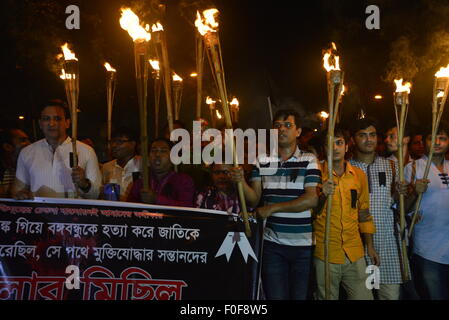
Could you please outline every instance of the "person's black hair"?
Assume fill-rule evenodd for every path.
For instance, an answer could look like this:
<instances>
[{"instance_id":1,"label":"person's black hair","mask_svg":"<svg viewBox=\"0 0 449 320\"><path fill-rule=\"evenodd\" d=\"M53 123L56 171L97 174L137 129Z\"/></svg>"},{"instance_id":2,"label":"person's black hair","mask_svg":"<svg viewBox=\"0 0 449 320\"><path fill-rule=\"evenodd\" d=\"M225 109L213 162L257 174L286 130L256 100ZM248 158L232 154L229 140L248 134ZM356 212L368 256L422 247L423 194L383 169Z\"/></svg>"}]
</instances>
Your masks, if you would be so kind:
<instances>
[{"instance_id":1,"label":"person's black hair","mask_svg":"<svg viewBox=\"0 0 449 320\"><path fill-rule=\"evenodd\" d=\"M387 132L388 131L392 129L397 127L397 123L395 122L389 122L385 127L385 136ZM406 124L404 128L404 137L411 137L412 129L412 128Z\"/></svg>"},{"instance_id":2,"label":"person's black hair","mask_svg":"<svg viewBox=\"0 0 449 320\"><path fill-rule=\"evenodd\" d=\"M301 128L300 116L298 112L296 110L292 109L281 109L276 112L273 118L273 123L278 120L286 120L289 116L293 116L295 120L295 124L297 128Z\"/></svg>"},{"instance_id":3,"label":"person's black hair","mask_svg":"<svg viewBox=\"0 0 449 320\"><path fill-rule=\"evenodd\" d=\"M449 138L449 122L445 121L446 120L441 120L438 129L437 134L446 134ZM422 133L422 138L424 145L428 136L432 134L432 129L431 125L427 125L424 129Z\"/></svg>"},{"instance_id":4,"label":"person's black hair","mask_svg":"<svg viewBox=\"0 0 449 320\"><path fill-rule=\"evenodd\" d=\"M364 119L359 119L357 120L352 123L350 132L351 136L355 136L355 134L359 131L367 128L371 126L373 126L376 130L377 133L378 129L378 125L377 121L372 118L362 118Z\"/></svg>"},{"instance_id":5,"label":"person's black hair","mask_svg":"<svg viewBox=\"0 0 449 320\"><path fill-rule=\"evenodd\" d=\"M66 103L63 101L59 99L51 99L53 100L49 100L42 104L39 109L39 117L40 117L44 109L48 107L60 107L64 112L65 117L66 119L70 119L71 118L69 109Z\"/></svg>"},{"instance_id":6,"label":"person's black hair","mask_svg":"<svg viewBox=\"0 0 449 320\"><path fill-rule=\"evenodd\" d=\"M128 139L137 143L139 142L139 137L135 130L125 126L121 126L114 130L111 136L111 138L127 137Z\"/></svg>"},{"instance_id":7,"label":"person's black hair","mask_svg":"<svg viewBox=\"0 0 449 320\"><path fill-rule=\"evenodd\" d=\"M338 137L339 138L341 137L345 140L345 144L348 144L350 139L350 136L347 129L346 129L341 126L337 125L334 129L334 138Z\"/></svg>"},{"instance_id":8,"label":"person's black hair","mask_svg":"<svg viewBox=\"0 0 449 320\"><path fill-rule=\"evenodd\" d=\"M173 142L168 139L167 139L163 137L158 137L151 141L150 146L150 150L153 143L157 142L161 142L161 141L166 143L169 147L170 151L173 148L174 144Z\"/></svg>"}]
</instances>

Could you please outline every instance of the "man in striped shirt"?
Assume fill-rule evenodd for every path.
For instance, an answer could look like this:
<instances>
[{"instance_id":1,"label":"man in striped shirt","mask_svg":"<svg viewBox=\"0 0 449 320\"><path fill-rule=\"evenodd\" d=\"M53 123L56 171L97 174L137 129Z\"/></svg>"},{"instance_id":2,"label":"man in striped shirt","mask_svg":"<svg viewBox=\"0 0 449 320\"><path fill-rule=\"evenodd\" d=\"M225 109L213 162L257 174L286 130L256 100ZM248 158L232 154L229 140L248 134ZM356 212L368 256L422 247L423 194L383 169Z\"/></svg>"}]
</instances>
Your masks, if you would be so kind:
<instances>
[{"instance_id":1,"label":"man in striped shirt","mask_svg":"<svg viewBox=\"0 0 449 320\"><path fill-rule=\"evenodd\" d=\"M256 168L253 172L250 185L243 179L243 170L239 168L233 170L233 180L243 182L245 197L250 207L256 207L263 198L263 205L256 209L257 216L266 220L262 266L262 278L264 291L268 299L297 300L306 300L307 294L312 253L312 232L311 209L317 205L318 199L317 187L321 182L321 175L316 158L313 154L302 151L297 147L296 140L301 134L301 127L298 113L294 110L279 110L274 117L273 128L278 130L278 157L265 159L259 158Z\"/></svg>"}]
</instances>

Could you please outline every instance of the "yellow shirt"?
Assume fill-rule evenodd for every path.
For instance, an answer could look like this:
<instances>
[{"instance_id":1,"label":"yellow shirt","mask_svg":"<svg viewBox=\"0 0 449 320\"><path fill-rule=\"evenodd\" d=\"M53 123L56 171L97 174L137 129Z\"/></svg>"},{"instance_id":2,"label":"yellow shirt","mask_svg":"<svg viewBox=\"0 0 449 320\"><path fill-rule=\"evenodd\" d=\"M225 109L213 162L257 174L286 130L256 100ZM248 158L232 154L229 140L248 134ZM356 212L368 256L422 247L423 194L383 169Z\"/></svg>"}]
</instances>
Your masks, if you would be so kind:
<instances>
[{"instance_id":1,"label":"yellow shirt","mask_svg":"<svg viewBox=\"0 0 449 320\"><path fill-rule=\"evenodd\" d=\"M369 212L369 196L368 181L364 172L360 169L351 165L349 162L345 161L345 171L341 177L337 176L333 171L333 180L337 185L332 200L331 222L329 241L329 262L336 264L344 264L345 260L345 255L353 262L364 256L364 248L360 233L366 233L371 234L375 233L375 228L372 217ZM314 222L314 235L316 242L315 257L324 260L324 239L327 204L325 204L321 212L319 212ZM323 178L323 182L328 179L327 163L322 171Z\"/></svg>"}]
</instances>

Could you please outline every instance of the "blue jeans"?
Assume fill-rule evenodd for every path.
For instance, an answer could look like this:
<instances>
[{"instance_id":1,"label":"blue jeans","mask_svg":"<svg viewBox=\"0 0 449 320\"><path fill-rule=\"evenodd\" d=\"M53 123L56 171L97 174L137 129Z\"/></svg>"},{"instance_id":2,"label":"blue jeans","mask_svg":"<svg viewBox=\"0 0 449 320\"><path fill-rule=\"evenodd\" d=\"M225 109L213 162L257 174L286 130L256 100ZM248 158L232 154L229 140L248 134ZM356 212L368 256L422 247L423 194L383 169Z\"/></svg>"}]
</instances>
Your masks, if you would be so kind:
<instances>
[{"instance_id":1,"label":"blue jeans","mask_svg":"<svg viewBox=\"0 0 449 320\"><path fill-rule=\"evenodd\" d=\"M421 299L430 300L449 300L449 265L445 264L442 264L425 259L419 255L413 254L412 259L413 273L416 289Z\"/></svg>"},{"instance_id":2,"label":"blue jeans","mask_svg":"<svg viewBox=\"0 0 449 320\"><path fill-rule=\"evenodd\" d=\"M262 265L262 282L265 295L268 300L305 300L308 292L309 276L311 267L312 247L292 246L280 245L270 241L264 241Z\"/></svg>"}]
</instances>

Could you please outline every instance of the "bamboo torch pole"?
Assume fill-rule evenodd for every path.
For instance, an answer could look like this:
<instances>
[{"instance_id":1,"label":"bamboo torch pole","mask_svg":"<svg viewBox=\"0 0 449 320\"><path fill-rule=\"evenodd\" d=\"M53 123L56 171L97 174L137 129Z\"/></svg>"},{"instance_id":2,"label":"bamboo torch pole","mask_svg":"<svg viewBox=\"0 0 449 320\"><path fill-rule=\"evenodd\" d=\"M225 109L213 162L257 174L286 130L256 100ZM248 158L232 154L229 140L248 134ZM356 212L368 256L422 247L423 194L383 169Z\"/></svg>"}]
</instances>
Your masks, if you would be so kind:
<instances>
[{"instance_id":1,"label":"bamboo torch pole","mask_svg":"<svg viewBox=\"0 0 449 320\"><path fill-rule=\"evenodd\" d=\"M329 181L333 182L333 159L334 137L334 130L340 102L343 86L344 75L339 66L339 57L335 55L336 48L334 43L333 45L333 49L326 52L323 58L324 66L327 71L327 79L328 95L329 111L327 140L328 152L328 158L327 162L328 170L328 177ZM327 196L327 203L324 242L325 270L325 299L330 300L330 284L331 282L329 256L329 248L330 230L332 206L332 195ZM328 59L333 58L333 63L331 66ZM334 91L337 87L337 92Z\"/></svg>"},{"instance_id":2,"label":"bamboo torch pole","mask_svg":"<svg viewBox=\"0 0 449 320\"><path fill-rule=\"evenodd\" d=\"M77 147L76 143L77 139L77 133L78 121L77 114L78 108L79 86L79 67L78 60L73 52L68 49L68 44L66 43L61 47L63 51L64 55L63 70L63 74L61 77L64 81L66 94L70 110L72 126L72 149L73 151L71 155L72 163L73 167L77 167L78 165ZM76 190L77 196L78 194L78 190Z\"/></svg>"},{"instance_id":3,"label":"bamboo torch pole","mask_svg":"<svg viewBox=\"0 0 449 320\"><path fill-rule=\"evenodd\" d=\"M159 61L157 60L150 59L149 62L153 69L152 76L154 83L153 90L154 88L154 104L155 118L154 122L155 126L155 137L158 137L159 133L159 115L160 103L161 85L160 72Z\"/></svg>"},{"instance_id":4,"label":"bamboo torch pole","mask_svg":"<svg viewBox=\"0 0 449 320\"><path fill-rule=\"evenodd\" d=\"M173 98L175 114L175 120L179 120L182 99L183 83L183 79L180 77L175 73L173 76L172 82L173 94Z\"/></svg>"},{"instance_id":5,"label":"bamboo torch pole","mask_svg":"<svg viewBox=\"0 0 449 320\"><path fill-rule=\"evenodd\" d=\"M173 104L172 95L171 80L172 82L170 63L168 53L167 43L165 33L162 25L158 22L152 26L152 29L155 40L155 42L159 44L159 50L157 50L160 61L160 66L162 74L162 78L164 86L166 100L167 114L167 118L170 134L173 130Z\"/></svg>"},{"instance_id":6,"label":"bamboo torch pole","mask_svg":"<svg viewBox=\"0 0 449 320\"><path fill-rule=\"evenodd\" d=\"M399 177L400 182L404 184L404 148L403 141L406 119L408 113L409 97L411 84L409 83L402 84L402 79L398 80L395 80L396 86L396 91L394 94L395 110L398 132L398 147L399 153L398 157ZM400 210L400 229L401 251L402 273L403 281L407 281L410 279L409 275L407 251L405 237L405 208L404 195L400 194L399 196ZM397 111L399 107L401 111Z\"/></svg>"},{"instance_id":7,"label":"bamboo torch pole","mask_svg":"<svg viewBox=\"0 0 449 320\"><path fill-rule=\"evenodd\" d=\"M439 126L446 102L448 96L449 84L449 65L444 68L443 67L435 74L435 78L433 90L432 117L432 128L431 143L427 161L422 180L423 179L427 179L432 161L434 150L436 138L439 128ZM411 239L413 228L414 230L422 199L423 195L422 193L418 195L409 231L409 236Z\"/></svg>"},{"instance_id":8,"label":"bamboo torch pole","mask_svg":"<svg viewBox=\"0 0 449 320\"><path fill-rule=\"evenodd\" d=\"M148 134L147 117L148 113L147 108L147 91L149 71L148 60L148 43L152 35L139 25L139 18L133 13L131 9L122 9L122 15L120 19L120 24L123 29L127 31L133 39L134 45L135 70L136 74L137 93L139 105L140 127L141 136L140 137L142 157L142 163L143 185L145 189L149 189L148 146Z\"/></svg>"},{"instance_id":9,"label":"bamboo torch pole","mask_svg":"<svg viewBox=\"0 0 449 320\"><path fill-rule=\"evenodd\" d=\"M212 70L215 75L218 89L222 103L223 113L227 129L232 129L232 123L230 110L228 100L221 51L219 38L217 30L218 24L213 17L218 13L217 9L204 10L203 14L206 24L204 24L199 14L195 24L198 28L198 31L204 36L205 44L211 59ZM249 223L245 197L244 196L243 185L240 181L237 185L239 199L242 210L242 214L245 226L245 232L247 237L251 237L251 229ZM234 139L231 139L233 155L234 166L238 168L238 160L235 148L235 143Z\"/></svg>"},{"instance_id":10,"label":"bamboo torch pole","mask_svg":"<svg viewBox=\"0 0 449 320\"><path fill-rule=\"evenodd\" d=\"M116 86L116 71L107 61L104 65L107 71L106 76L106 87L107 109L107 133L108 149L110 153L111 146L112 124L112 114L114 98Z\"/></svg>"},{"instance_id":11,"label":"bamboo torch pole","mask_svg":"<svg viewBox=\"0 0 449 320\"><path fill-rule=\"evenodd\" d=\"M204 47L203 38L199 33L195 33L196 35L196 63L197 69L196 67L197 75L196 79L197 81L197 92L196 115L196 119L200 119L201 118L202 96L202 82L203 78L204 60Z\"/></svg>"}]
</instances>

